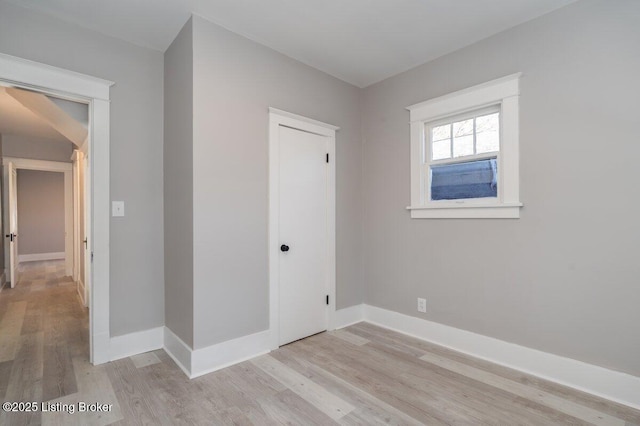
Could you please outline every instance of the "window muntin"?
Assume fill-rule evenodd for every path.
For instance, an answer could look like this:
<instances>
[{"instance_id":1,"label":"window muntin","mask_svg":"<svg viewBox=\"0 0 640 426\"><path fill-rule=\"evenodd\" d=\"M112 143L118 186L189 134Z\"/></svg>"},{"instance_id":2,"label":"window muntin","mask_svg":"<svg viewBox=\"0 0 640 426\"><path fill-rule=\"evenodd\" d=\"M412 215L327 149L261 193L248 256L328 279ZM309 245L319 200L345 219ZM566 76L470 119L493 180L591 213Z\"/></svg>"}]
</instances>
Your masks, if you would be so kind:
<instances>
[{"instance_id":1,"label":"window muntin","mask_svg":"<svg viewBox=\"0 0 640 426\"><path fill-rule=\"evenodd\" d=\"M499 105L488 109L483 109L470 116L457 117L443 121L425 124L426 143L430 145L425 151L431 153L430 160L435 161L463 157L472 155L499 152L500 132L500 116Z\"/></svg>"}]
</instances>

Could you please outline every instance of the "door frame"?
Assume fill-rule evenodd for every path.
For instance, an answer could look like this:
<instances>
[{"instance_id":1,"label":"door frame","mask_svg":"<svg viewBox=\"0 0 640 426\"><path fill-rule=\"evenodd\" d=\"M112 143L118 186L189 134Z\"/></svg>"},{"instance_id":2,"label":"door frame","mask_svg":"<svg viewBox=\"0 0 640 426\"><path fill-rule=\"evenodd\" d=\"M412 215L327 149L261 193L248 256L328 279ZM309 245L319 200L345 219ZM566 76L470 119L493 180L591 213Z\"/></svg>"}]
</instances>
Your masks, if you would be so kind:
<instances>
[{"instance_id":1,"label":"door frame","mask_svg":"<svg viewBox=\"0 0 640 426\"><path fill-rule=\"evenodd\" d=\"M109 179L110 171L110 113L109 108L110 88L114 83L106 80L36 62L13 56L0 53L0 85L29 89L89 105L89 117L88 160L91 174L90 199L86 200L87 206L92 207L89 219L89 251L95 255L90 265L90 284L91 288L89 305L90 333L90 359L93 364L101 364L109 361L110 355L109 293L110 281L109 261L110 189Z\"/></svg>"},{"instance_id":2,"label":"door frame","mask_svg":"<svg viewBox=\"0 0 640 426\"><path fill-rule=\"evenodd\" d=\"M5 237L11 237L8 241L4 238L5 252L5 264L8 264L8 268L4 271L8 270L11 286L11 288L15 288L18 280L17 276L19 265L19 246L17 240L14 241L14 232L18 232L18 216L17 177L17 169L14 163L9 161L4 169L3 182L7 182L2 191L7 194L3 202L6 214L4 224L9 232Z\"/></svg>"},{"instance_id":3,"label":"door frame","mask_svg":"<svg viewBox=\"0 0 640 426\"><path fill-rule=\"evenodd\" d=\"M3 157L3 166L5 166L4 186L3 190L7 194L5 198L8 197L8 171L6 167L11 161L17 170L28 170L45 171L63 173L64 177L64 198L65 222L64 226L65 230L65 275L72 275L74 258L73 245L74 232L73 227L73 206L72 201L73 193L72 164L68 163L62 162L11 157ZM4 224L9 224L6 220Z\"/></svg>"},{"instance_id":4,"label":"door frame","mask_svg":"<svg viewBox=\"0 0 640 426\"><path fill-rule=\"evenodd\" d=\"M335 222L336 200L336 133L339 127L270 107L269 112L269 199L268 240L269 274L269 328L271 343L271 349L277 349L279 345L279 280L280 276L279 265L280 248L279 233L279 206L280 202L279 185L279 152L279 127L283 126L327 137L329 159L327 175L327 273L329 300L327 322L327 331L333 327L336 308L336 246L335 239L336 233Z\"/></svg>"},{"instance_id":5,"label":"door frame","mask_svg":"<svg viewBox=\"0 0 640 426\"><path fill-rule=\"evenodd\" d=\"M80 182L83 181L82 190L83 190L82 199L88 200L86 174L87 176L86 163L87 143L86 140L82 147L75 149L71 157L72 161L73 185L73 207L74 223L73 250L74 254L73 271L73 278L77 285L77 290L84 306L88 307L90 287L84 283L90 282L87 278L87 267L81 277L81 258L84 257L85 266L87 263L87 253L81 235L86 234L89 213L87 210L87 203L81 206L80 199ZM80 223L81 213L84 225L81 230Z\"/></svg>"}]
</instances>

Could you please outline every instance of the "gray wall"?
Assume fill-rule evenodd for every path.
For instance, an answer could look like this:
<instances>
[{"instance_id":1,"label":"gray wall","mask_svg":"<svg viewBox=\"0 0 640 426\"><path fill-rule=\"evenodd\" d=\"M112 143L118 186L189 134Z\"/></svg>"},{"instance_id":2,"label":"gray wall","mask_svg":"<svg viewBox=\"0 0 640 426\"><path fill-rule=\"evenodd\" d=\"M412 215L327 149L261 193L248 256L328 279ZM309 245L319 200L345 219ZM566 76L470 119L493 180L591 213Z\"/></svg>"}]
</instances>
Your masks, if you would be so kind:
<instances>
[{"instance_id":1,"label":"gray wall","mask_svg":"<svg viewBox=\"0 0 640 426\"><path fill-rule=\"evenodd\" d=\"M640 57L640 2L634 0L582 1L364 89L363 97L365 257L366 303L417 317L416 297L427 297L428 312L424 318L515 343L640 376L640 302L639 281L640 203L637 198L637 175L640 146L637 142ZM525 203L519 220L411 220L405 208L410 201L408 105L519 71L525 72L521 82L521 201Z\"/></svg>"},{"instance_id":2,"label":"gray wall","mask_svg":"<svg viewBox=\"0 0 640 426\"><path fill-rule=\"evenodd\" d=\"M56 253L65 251L64 173L60 172L54 172L30 170L17 170L17 199L19 234L18 254Z\"/></svg>"},{"instance_id":3,"label":"gray wall","mask_svg":"<svg viewBox=\"0 0 640 426\"><path fill-rule=\"evenodd\" d=\"M3 155L6 157L11 157L62 162L71 162L71 157L74 147L72 143L18 135L6 134L3 137Z\"/></svg>"},{"instance_id":4,"label":"gray wall","mask_svg":"<svg viewBox=\"0 0 640 426\"><path fill-rule=\"evenodd\" d=\"M193 176L194 250L195 348L199 348L268 328L267 210L268 188L268 106L275 107L342 127L337 136L337 303L340 308L360 303L363 297L361 253L361 154L359 89L204 20L194 16L194 119Z\"/></svg>"},{"instance_id":5,"label":"gray wall","mask_svg":"<svg viewBox=\"0 0 640 426\"><path fill-rule=\"evenodd\" d=\"M163 119L163 54L96 33L43 14L0 2L0 52L111 80L116 83L111 89L110 119L111 199L126 201L126 217L112 218L110 232L110 318L112 335L119 335L160 326L164 324L163 215L162 161Z\"/></svg>"},{"instance_id":6,"label":"gray wall","mask_svg":"<svg viewBox=\"0 0 640 426\"><path fill-rule=\"evenodd\" d=\"M190 20L184 27L165 53L164 62L165 119L164 124L164 223L165 252L164 257L165 281L165 325L169 328L188 345L193 346L193 215L193 59L192 26Z\"/></svg>"}]
</instances>

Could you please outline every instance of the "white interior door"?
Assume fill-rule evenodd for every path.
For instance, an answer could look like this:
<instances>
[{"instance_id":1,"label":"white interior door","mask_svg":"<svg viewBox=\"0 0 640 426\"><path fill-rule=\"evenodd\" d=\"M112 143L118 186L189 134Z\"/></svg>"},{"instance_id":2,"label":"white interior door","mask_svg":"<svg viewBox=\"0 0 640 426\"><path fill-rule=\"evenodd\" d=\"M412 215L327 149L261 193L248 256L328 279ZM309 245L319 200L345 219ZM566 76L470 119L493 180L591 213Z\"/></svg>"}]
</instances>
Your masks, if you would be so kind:
<instances>
[{"instance_id":1,"label":"white interior door","mask_svg":"<svg viewBox=\"0 0 640 426\"><path fill-rule=\"evenodd\" d=\"M9 162L8 167L9 201L8 205L9 211L9 226L7 238L9 238L9 266L11 285L12 288L16 286L18 279L18 223L17 200L17 171L14 163Z\"/></svg>"},{"instance_id":2,"label":"white interior door","mask_svg":"<svg viewBox=\"0 0 640 426\"><path fill-rule=\"evenodd\" d=\"M279 242L280 246L279 259L279 344L283 345L327 329L328 261L327 238L328 196L328 168L325 160L328 146L328 137L280 126L279 131Z\"/></svg>"}]
</instances>

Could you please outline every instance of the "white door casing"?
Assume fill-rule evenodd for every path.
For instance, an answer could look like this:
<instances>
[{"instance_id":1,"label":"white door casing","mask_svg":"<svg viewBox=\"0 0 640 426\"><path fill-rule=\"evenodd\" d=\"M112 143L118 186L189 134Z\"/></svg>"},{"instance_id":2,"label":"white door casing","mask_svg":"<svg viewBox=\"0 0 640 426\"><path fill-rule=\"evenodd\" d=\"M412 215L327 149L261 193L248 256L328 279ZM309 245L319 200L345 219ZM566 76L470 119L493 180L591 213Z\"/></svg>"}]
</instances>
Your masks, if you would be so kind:
<instances>
[{"instance_id":1,"label":"white door casing","mask_svg":"<svg viewBox=\"0 0 640 426\"><path fill-rule=\"evenodd\" d=\"M73 274L73 278L76 282L78 293L85 307L88 307L88 292L89 288L86 284L87 274L87 269L83 266L86 261L86 244L83 237L86 233L88 221L86 214L87 209L84 200L87 200L85 177L86 173L86 161L84 152L78 149L72 154L73 166L74 221L74 236L73 249L74 255Z\"/></svg>"},{"instance_id":2,"label":"white door casing","mask_svg":"<svg viewBox=\"0 0 640 426\"><path fill-rule=\"evenodd\" d=\"M79 255L80 238L79 225L80 203L79 190L80 186L79 177L79 162L78 151L74 149L71 159L72 159L73 201L73 262L72 277L74 281L78 281L80 272Z\"/></svg>"},{"instance_id":3,"label":"white door casing","mask_svg":"<svg viewBox=\"0 0 640 426\"><path fill-rule=\"evenodd\" d=\"M86 160L86 153L81 153L82 158L81 167L83 168L82 177L83 200L85 200L82 210L84 217L83 221L84 227L82 234L86 238L82 242L81 253L84 257L84 275L82 278L83 282L84 300L89 302L91 295L91 269L92 263L90 246L91 248L91 235L90 222L92 206L89 200L91 200L91 179L90 162Z\"/></svg>"},{"instance_id":4,"label":"white door casing","mask_svg":"<svg viewBox=\"0 0 640 426\"><path fill-rule=\"evenodd\" d=\"M279 332L279 344L283 345L327 329L327 305L325 299L328 295L327 270L327 172L328 164L325 159L327 153L328 137L279 125L280 177L280 215L279 219L281 248L279 266L280 273L279 286L280 297Z\"/></svg>"},{"instance_id":5,"label":"white door casing","mask_svg":"<svg viewBox=\"0 0 640 426\"><path fill-rule=\"evenodd\" d=\"M17 170L13 162L8 162L8 205L9 227L7 236L9 239L9 265L11 288L16 286L18 279L17 274L18 276L18 225L17 202Z\"/></svg>"},{"instance_id":6,"label":"white door casing","mask_svg":"<svg viewBox=\"0 0 640 426\"><path fill-rule=\"evenodd\" d=\"M89 230L89 251L94 253L90 272L92 288L90 292L90 358L93 365L110 361L109 292L109 236L110 220L109 197L110 131L109 104L110 88L114 83L106 80L0 53L0 85L27 89L75 101L89 104L89 122L90 132L88 140L89 152L87 163L91 164L92 181L88 192L90 196L85 203L91 207Z\"/></svg>"},{"instance_id":7,"label":"white door casing","mask_svg":"<svg viewBox=\"0 0 640 426\"><path fill-rule=\"evenodd\" d=\"M2 160L5 167L4 191L8 206L10 204L8 194L10 194L9 164L12 163L15 170L30 170L56 172L64 173L64 206L65 260L65 275L72 275L73 269L73 179L72 175L73 167L71 163L42 160L37 160L13 157L4 157ZM10 249L5 255L6 264L11 264L9 259ZM5 215L4 223L8 228L9 219L9 215ZM10 247L7 243L4 247ZM6 238L7 242L11 238ZM18 263L20 257L18 255Z\"/></svg>"},{"instance_id":8,"label":"white door casing","mask_svg":"<svg viewBox=\"0 0 640 426\"><path fill-rule=\"evenodd\" d=\"M338 127L273 108L269 108L269 293L271 346L272 350L287 342L321 330L332 329L336 303L335 272L335 133ZM306 193L303 185L310 185L317 188L314 194ZM280 251L283 244L290 246L288 252ZM320 223L311 230L309 223ZM295 158L301 159L301 164L296 164ZM330 304L325 303L328 294ZM328 153L329 163L325 162ZM317 306L314 301L319 298Z\"/></svg>"}]
</instances>

